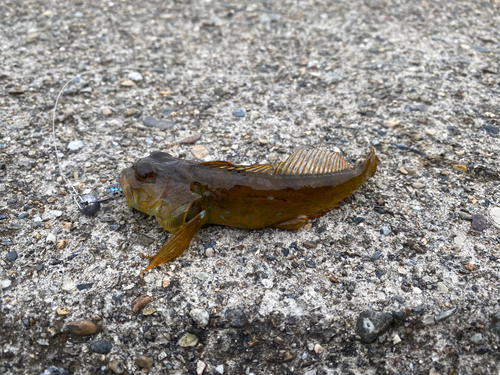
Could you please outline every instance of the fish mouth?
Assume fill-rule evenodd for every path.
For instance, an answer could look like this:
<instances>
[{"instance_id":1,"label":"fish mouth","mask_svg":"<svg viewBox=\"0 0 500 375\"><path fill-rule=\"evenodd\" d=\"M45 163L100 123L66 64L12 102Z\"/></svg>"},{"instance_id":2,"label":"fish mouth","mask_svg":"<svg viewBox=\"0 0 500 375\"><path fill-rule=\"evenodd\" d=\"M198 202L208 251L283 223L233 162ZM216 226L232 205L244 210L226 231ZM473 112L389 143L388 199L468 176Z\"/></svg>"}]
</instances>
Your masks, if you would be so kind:
<instances>
[{"instance_id":1,"label":"fish mouth","mask_svg":"<svg viewBox=\"0 0 500 375\"><path fill-rule=\"evenodd\" d=\"M120 175L119 179L119 183L123 193L127 201L128 206L136 209L138 201L137 197L135 193L131 188L129 181L128 183L127 175L128 169L123 171Z\"/></svg>"}]
</instances>

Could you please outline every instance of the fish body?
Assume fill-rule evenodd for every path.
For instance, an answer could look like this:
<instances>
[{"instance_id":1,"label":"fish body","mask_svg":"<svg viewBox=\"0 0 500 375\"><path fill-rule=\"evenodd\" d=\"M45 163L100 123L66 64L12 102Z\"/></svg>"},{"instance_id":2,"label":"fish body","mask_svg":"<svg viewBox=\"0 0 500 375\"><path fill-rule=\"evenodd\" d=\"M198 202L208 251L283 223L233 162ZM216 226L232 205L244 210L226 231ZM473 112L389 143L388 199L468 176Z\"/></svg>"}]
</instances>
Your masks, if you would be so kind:
<instances>
[{"instance_id":1,"label":"fish body","mask_svg":"<svg viewBox=\"0 0 500 375\"><path fill-rule=\"evenodd\" d=\"M287 229L298 229L310 219L320 216L337 206L339 202L354 192L375 173L378 160L372 148L366 160L354 169L335 152L302 149L295 152L283 162L273 165L264 164L245 166L222 161L200 163L177 159L164 152L155 152L126 169L120 174L120 184L129 206L156 217L160 225L173 234L162 248L143 272L176 256L183 252L198 229L205 224L214 224L249 229L268 227Z\"/></svg>"}]
</instances>

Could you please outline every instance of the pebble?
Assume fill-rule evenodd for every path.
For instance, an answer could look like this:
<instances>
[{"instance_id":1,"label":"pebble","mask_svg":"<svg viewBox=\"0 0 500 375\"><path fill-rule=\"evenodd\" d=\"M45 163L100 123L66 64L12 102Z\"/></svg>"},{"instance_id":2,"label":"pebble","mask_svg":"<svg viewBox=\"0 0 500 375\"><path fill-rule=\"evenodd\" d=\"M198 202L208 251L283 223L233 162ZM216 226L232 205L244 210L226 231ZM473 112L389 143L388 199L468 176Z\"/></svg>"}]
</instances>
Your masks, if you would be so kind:
<instances>
[{"instance_id":1,"label":"pebble","mask_svg":"<svg viewBox=\"0 0 500 375\"><path fill-rule=\"evenodd\" d=\"M146 126L151 127L155 127L160 129L163 130L171 128L175 125L175 121L168 121L170 120L165 121L159 120L155 118L148 116L144 118L143 124Z\"/></svg>"},{"instance_id":2,"label":"pebble","mask_svg":"<svg viewBox=\"0 0 500 375\"><path fill-rule=\"evenodd\" d=\"M440 282L438 282L437 285L438 290L444 293L448 293L449 291L449 290L444 283Z\"/></svg>"},{"instance_id":3,"label":"pebble","mask_svg":"<svg viewBox=\"0 0 500 375\"><path fill-rule=\"evenodd\" d=\"M154 314L157 310L157 309L151 306L147 306L149 307L144 308L142 312L143 316L148 316Z\"/></svg>"},{"instance_id":4,"label":"pebble","mask_svg":"<svg viewBox=\"0 0 500 375\"><path fill-rule=\"evenodd\" d=\"M46 239L46 243L55 243L56 241L56 237L53 233L49 233Z\"/></svg>"},{"instance_id":5,"label":"pebble","mask_svg":"<svg viewBox=\"0 0 500 375\"><path fill-rule=\"evenodd\" d=\"M317 245L309 241L304 241L303 243L304 247L309 248L309 249L316 248L317 246Z\"/></svg>"},{"instance_id":6,"label":"pebble","mask_svg":"<svg viewBox=\"0 0 500 375\"><path fill-rule=\"evenodd\" d=\"M493 224L496 228L500 229L500 207L492 207L489 212L489 215L491 219Z\"/></svg>"},{"instance_id":7,"label":"pebble","mask_svg":"<svg viewBox=\"0 0 500 375\"><path fill-rule=\"evenodd\" d=\"M14 261L18 258L18 253L14 250L7 253L6 256L7 261L13 262Z\"/></svg>"},{"instance_id":8,"label":"pebble","mask_svg":"<svg viewBox=\"0 0 500 375\"><path fill-rule=\"evenodd\" d=\"M380 336L386 332L389 328L393 320L392 314L381 312L376 312L372 310L367 310L360 313L357 320L356 325L356 333L360 336L363 343L373 343Z\"/></svg>"},{"instance_id":9,"label":"pebble","mask_svg":"<svg viewBox=\"0 0 500 375\"><path fill-rule=\"evenodd\" d=\"M62 368L54 366L50 366L38 375L66 375L68 374L66 370Z\"/></svg>"},{"instance_id":10,"label":"pebble","mask_svg":"<svg viewBox=\"0 0 500 375\"><path fill-rule=\"evenodd\" d=\"M201 135L197 133L194 134L188 137L186 137L180 140L179 141L180 144L193 144L201 138Z\"/></svg>"},{"instance_id":11,"label":"pebble","mask_svg":"<svg viewBox=\"0 0 500 375\"><path fill-rule=\"evenodd\" d=\"M225 315L225 317L229 322L230 326L234 328L242 328L248 323L248 319L246 315L241 309L237 308L235 309L231 309L226 311L224 315Z\"/></svg>"},{"instance_id":12,"label":"pebble","mask_svg":"<svg viewBox=\"0 0 500 375\"><path fill-rule=\"evenodd\" d=\"M205 250L205 253L206 257L212 257L214 256L214 252L213 248L209 248Z\"/></svg>"},{"instance_id":13,"label":"pebble","mask_svg":"<svg viewBox=\"0 0 500 375\"><path fill-rule=\"evenodd\" d=\"M109 354L112 348L112 344L108 341L104 339L100 339L92 343L91 346L92 351L99 354Z\"/></svg>"},{"instance_id":14,"label":"pebble","mask_svg":"<svg viewBox=\"0 0 500 375\"><path fill-rule=\"evenodd\" d=\"M442 320L446 319L451 316L457 311L457 307L451 309L441 313L435 316L436 323Z\"/></svg>"},{"instance_id":15,"label":"pebble","mask_svg":"<svg viewBox=\"0 0 500 375\"><path fill-rule=\"evenodd\" d=\"M194 276L198 279L204 281L208 280L210 275L206 272L197 272Z\"/></svg>"},{"instance_id":16,"label":"pebble","mask_svg":"<svg viewBox=\"0 0 500 375\"><path fill-rule=\"evenodd\" d=\"M122 364L120 362L116 361L112 361L108 363L108 368L114 373L120 375L124 373L124 368Z\"/></svg>"},{"instance_id":17,"label":"pebble","mask_svg":"<svg viewBox=\"0 0 500 375\"><path fill-rule=\"evenodd\" d=\"M399 335L398 334L395 334L394 338L393 336L393 344L396 345L400 343L402 341Z\"/></svg>"},{"instance_id":18,"label":"pebble","mask_svg":"<svg viewBox=\"0 0 500 375\"><path fill-rule=\"evenodd\" d=\"M92 322L88 320L79 320L71 322L70 322L66 325L70 333L80 336L86 336L93 335L99 332L99 327L95 324Z\"/></svg>"},{"instance_id":19,"label":"pebble","mask_svg":"<svg viewBox=\"0 0 500 375\"><path fill-rule=\"evenodd\" d=\"M56 314L59 316L65 316L70 314L70 308L57 308L56 310Z\"/></svg>"},{"instance_id":20,"label":"pebble","mask_svg":"<svg viewBox=\"0 0 500 375\"><path fill-rule=\"evenodd\" d=\"M474 230L479 231L483 231L486 229L487 225L487 220L485 216L478 214L474 214L476 215L472 215L472 219L471 228Z\"/></svg>"},{"instance_id":21,"label":"pebble","mask_svg":"<svg viewBox=\"0 0 500 375\"><path fill-rule=\"evenodd\" d=\"M206 367L206 364L204 362L200 361L197 362L197 367L196 371L197 375L202 375Z\"/></svg>"},{"instance_id":22,"label":"pebble","mask_svg":"<svg viewBox=\"0 0 500 375\"><path fill-rule=\"evenodd\" d=\"M500 313L496 313L492 318L492 326L493 332L500 335Z\"/></svg>"},{"instance_id":23,"label":"pebble","mask_svg":"<svg viewBox=\"0 0 500 375\"><path fill-rule=\"evenodd\" d=\"M250 120L253 121L254 121L260 118L261 116L259 112L257 111L251 111L250 114Z\"/></svg>"},{"instance_id":24,"label":"pebble","mask_svg":"<svg viewBox=\"0 0 500 375\"><path fill-rule=\"evenodd\" d=\"M460 248L463 246L466 239L466 235L463 233L459 233L454 239L454 246L458 247L456 248Z\"/></svg>"},{"instance_id":25,"label":"pebble","mask_svg":"<svg viewBox=\"0 0 500 375\"><path fill-rule=\"evenodd\" d=\"M147 295L141 295L132 302L132 314L134 314L136 313L143 308L154 299L151 297Z\"/></svg>"},{"instance_id":26,"label":"pebble","mask_svg":"<svg viewBox=\"0 0 500 375\"><path fill-rule=\"evenodd\" d=\"M11 89L10 89L6 92L11 95L21 95L25 93L25 92L22 88L18 87L16 87Z\"/></svg>"},{"instance_id":27,"label":"pebble","mask_svg":"<svg viewBox=\"0 0 500 375\"><path fill-rule=\"evenodd\" d=\"M191 150L191 152L197 159L201 159L203 158L208 154L208 150L203 146L199 145L195 145Z\"/></svg>"},{"instance_id":28,"label":"pebble","mask_svg":"<svg viewBox=\"0 0 500 375\"><path fill-rule=\"evenodd\" d=\"M382 255L382 253L378 251L377 251L371 256L371 260L374 261L378 260Z\"/></svg>"},{"instance_id":29,"label":"pebble","mask_svg":"<svg viewBox=\"0 0 500 375\"><path fill-rule=\"evenodd\" d=\"M468 169L467 168L465 165L455 164L454 166L453 164L453 169L456 170L464 172L467 172Z\"/></svg>"},{"instance_id":30,"label":"pebble","mask_svg":"<svg viewBox=\"0 0 500 375\"><path fill-rule=\"evenodd\" d=\"M137 108L132 107L134 108L130 108L125 112L125 116L128 117L135 115L137 112L138 114L138 112Z\"/></svg>"},{"instance_id":31,"label":"pebble","mask_svg":"<svg viewBox=\"0 0 500 375\"><path fill-rule=\"evenodd\" d=\"M154 360L152 357L140 356L138 357L137 357L135 361L135 365L140 367L143 368L150 368L153 366Z\"/></svg>"},{"instance_id":32,"label":"pebble","mask_svg":"<svg viewBox=\"0 0 500 375\"><path fill-rule=\"evenodd\" d=\"M125 80L120 84L125 87L130 87L135 85L134 81L130 80Z\"/></svg>"},{"instance_id":33,"label":"pebble","mask_svg":"<svg viewBox=\"0 0 500 375\"><path fill-rule=\"evenodd\" d=\"M68 144L67 148L73 151L75 151L81 149L83 146L84 148L84 142L80 140L74 140L76 141L72 141Z\"/></svg>"},{"instance_id":34,"label":"pebble","mask_svg":"<svg viewBox=\"0 0 500 375\"><path fill-rule=\"evenodd\" d=\"M198 326L199 327L204 327L208 325L209 319L209 313L206 311L202 309L195 309L191 310L190 314L193 320Z\"/></svg>"},{"instance_id":35,"label":"pebble","mask_svg":"<svg viewBox=\"0 0 500 375\"><path fill-rule=\"evenodd\" d=\"M321 354L323 351L323 347L319 344L315 344L314 349L315 353L317 354Z\"/></svg>"},{"instance_id":36,"label":"pebble","mask_svg":"<svg viewBox=\"0 0 500 375\"><path fill-rule=\"evenodd\" d=\"M480 344L483 339L483 337L481 333L475 333L470 339L471 342L475 344Z\"/></svg>"},{"instance_id":37,"label":"pebble","mask_svg":"<svg viewBox=\"0 0 500 375\"><path fill-rule=\"evenodd\" d=\"M310 370L304 373L304 375L317 375L317 369L314 369Z\"/></svg>"},{"instance_id":38,"label":"pebble","mask_svg":"<svg viewBox=\"0 0 500 375\"><path fill-rule=\"evenodd\" d=\"M107 108L103 109L103 115L106 116L110 116L112 114L112 110L110 108Z\"/></svg>"},{"instance_id":39,"label":"pebble","mask_svg":"<svg viewBox=\"0 0 500 375\"><path fill-rule=\"evenodd\" d=\"M391 229L389 227L385 226L384 225L381 229L381 234L387 235L391 233Z\"/></svg>"},{"instance_id":40,"label":"pebble","mask_svg":"<svg viewBox=\"0 0 500 375\"><path fill-rule=\"evenodd\" d=\"M242 109L236 109L234 110L233 110L232 114L236 117L245 117L245 111Z\"/></svg>"},{"instance_id":41,"label":"pebble","mask_svg":"<svg viewBox=\"0 0 500 375\"><path fill-rule=\"evenodd\" d=\"M0 285L1 289L7 289L11 284L12 283L11 280L7 279L5 279L0 281Z\"/></svg>"},{"instance_id":42,"label":"pebble","mask_svg":"<svg viewBox=\"0 0 500 375\"><path fill-rule=\"evenodd\" d=\"M461 219L471 221L472 219L472 215L468 213L461 211L459 212L459 216Z\"/></svg>"},{"instance_id":43,"label":"pebble","mask_svg":"<svg viewBox=\"0 0 500 375\"><path fill-rule=\"evenodd\" d=\"M178 345L185 348L186 347L193 347L197 345L199 341L198 337L196 335L189 333L187 333L187 334L180 338L178 342Z\"/></svg>"},{"instance_id":44,"label":"pebble","mask_svg":"<svg viewBox=\"0 0 500 375\"><path fill-rule=\"evenodd\" d=\"M220 374L223 374L224 372L224 367L223 365L219 365L216 367L216 371Z\"/></svg>"},{"instance_id":45,"label":"pebble","mask_svg":"<svg viewBox=\"0 0 500 375\"><path fill-rule=\"evenodd\" d=\"M130 72L128 76L129 79L133 81L141 81L143 78L142 74L138 72Z\"/></svg>"},{"instance_id":46,"label":"pebble","mask_svg":"<svg viewBox=\"0 0 500 375\"><path fill-rule=\"evenodd\" d=\"M413 188L418 189L422 189L426 186L424 184L416 182L417 183L413 183L412 186Z\"/></svg>"}]
</instances>

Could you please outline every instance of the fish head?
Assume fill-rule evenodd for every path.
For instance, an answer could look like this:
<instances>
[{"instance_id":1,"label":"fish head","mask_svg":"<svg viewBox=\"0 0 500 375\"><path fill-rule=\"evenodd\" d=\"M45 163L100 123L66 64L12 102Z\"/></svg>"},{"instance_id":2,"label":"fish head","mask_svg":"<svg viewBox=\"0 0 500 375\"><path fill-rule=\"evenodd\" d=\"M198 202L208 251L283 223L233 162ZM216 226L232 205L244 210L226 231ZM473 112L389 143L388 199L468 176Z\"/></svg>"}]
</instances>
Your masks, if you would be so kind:
<instances>
[{"instance_id":1,"label":"fish head","mask_svg":"<svg viewBox=\"0 0 500 375\"><path fill-rule=\"evenodd\" d=\"M156 152L151 154L147 157L139 160L130 167L123 170L120 175L119 182L123 193L127 201L128 206L150 215L163 218L171 218L180 215L187 209L193 200L199 198L199 195L192 192L189 186L189 180L185 175L183 165L181 161L163 152Z\"/></svg>"}]
</instances>

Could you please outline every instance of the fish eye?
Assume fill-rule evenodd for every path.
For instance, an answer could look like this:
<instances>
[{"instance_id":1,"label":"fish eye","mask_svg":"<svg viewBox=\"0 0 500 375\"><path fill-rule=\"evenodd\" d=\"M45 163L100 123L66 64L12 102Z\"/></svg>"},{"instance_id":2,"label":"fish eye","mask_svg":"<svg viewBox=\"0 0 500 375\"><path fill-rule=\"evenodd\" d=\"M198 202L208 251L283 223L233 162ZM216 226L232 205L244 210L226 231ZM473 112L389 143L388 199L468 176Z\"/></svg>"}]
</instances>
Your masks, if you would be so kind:
<instances>
[{"instance_id":1,"label":"fish eye","mask_svg":"<svg viewBox=\"0 0 500 375\"><path fill-rule=\"evenodd\" d=\"M152 180L156 178L156 173L151 163L146 163L137 166L136 178L140 181L147 181Z\"/></svg>"}]
</instances>

